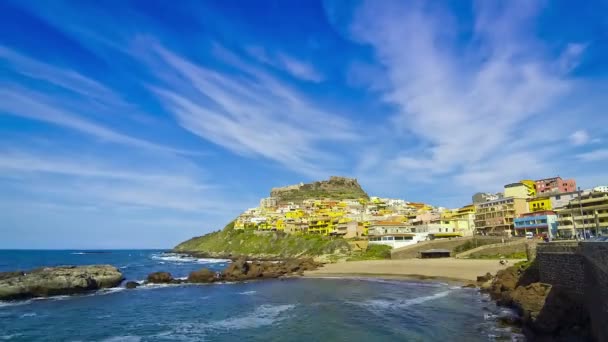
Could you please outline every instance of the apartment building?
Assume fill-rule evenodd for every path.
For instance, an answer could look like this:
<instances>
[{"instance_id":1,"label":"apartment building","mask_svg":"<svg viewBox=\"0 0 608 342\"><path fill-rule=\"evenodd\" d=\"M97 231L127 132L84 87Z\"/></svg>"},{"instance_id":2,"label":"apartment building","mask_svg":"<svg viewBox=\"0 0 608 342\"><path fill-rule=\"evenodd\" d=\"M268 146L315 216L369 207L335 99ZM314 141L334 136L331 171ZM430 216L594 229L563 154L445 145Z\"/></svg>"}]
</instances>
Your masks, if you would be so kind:
<instances>
[{"instance_id":1,"label":"apartment building","mask_svg":"<svg viewBox=\"0 0 608 342\"><path fill-rule=\"evenodd\" d=\"M552 193L563 193L572 192L576 191L576 181L573 179L567 179L565 180L560 177L554 177L534 181L537 195L547 194Z\"/></svg>"},{"instance_id":2,"label":"apartment building","mask_svg":"<svg viewBox=\"0 0 608 342\"><path fill-rule=\"evenodd\" d=\"M509 197L481 203L475 205L476 210L475 217L475 228L478 234L487 235L512 235L514 224L514 219L520 215L528 212L528 206L525 198L521 198Z\"/></svg>"},{"instance_id":3,"label":"apartment building","mask_svg":"<svg viewBox=\"0 0 608 342\"><path fill-rule=\"evenodd\" d=\"M571 200L568 205L561 209L557 210L558 216L558 233L560 237L566 237L585 236L589 234L594 236L603 235L608 235L608 193L600 192L588 192L581 195L581 197Z\"/></svg>"},{"instance_id":4,"label":"apartment building","mask_svg":"<svg viewBox=\"0 0 608 342\"><path fill-rule=\"evenodd\" d=\"M520 217L514 219L514 228L515 232L514 235L522 237L527 235L525 233L531 233L535 236L545 236L551 239L557 236L557 214L553 211L534 211L536 212L527 213L520 215Z\"/></svg>"}]
</instances>

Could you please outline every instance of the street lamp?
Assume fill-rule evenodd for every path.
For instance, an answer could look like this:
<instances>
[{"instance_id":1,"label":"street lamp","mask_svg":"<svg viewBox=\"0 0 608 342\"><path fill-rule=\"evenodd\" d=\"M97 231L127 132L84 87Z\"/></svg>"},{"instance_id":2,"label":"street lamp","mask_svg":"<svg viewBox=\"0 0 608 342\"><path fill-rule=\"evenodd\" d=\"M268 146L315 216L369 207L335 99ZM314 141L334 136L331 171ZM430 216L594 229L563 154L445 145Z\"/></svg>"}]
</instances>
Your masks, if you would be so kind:
<instances>
[{"instance_id":1,"label":"street lamp","mask_svg":"<svg viewBox=\"0 0 608 342\"><path fill-rule=\"evenodd\" d=\"M579 186L578 188L579 206L580 210L582 223L583 229L583 239L586 239L587 237L586 230L586 226L583 212L582 203L581 190Z\"/></svg>"}]
</instances>

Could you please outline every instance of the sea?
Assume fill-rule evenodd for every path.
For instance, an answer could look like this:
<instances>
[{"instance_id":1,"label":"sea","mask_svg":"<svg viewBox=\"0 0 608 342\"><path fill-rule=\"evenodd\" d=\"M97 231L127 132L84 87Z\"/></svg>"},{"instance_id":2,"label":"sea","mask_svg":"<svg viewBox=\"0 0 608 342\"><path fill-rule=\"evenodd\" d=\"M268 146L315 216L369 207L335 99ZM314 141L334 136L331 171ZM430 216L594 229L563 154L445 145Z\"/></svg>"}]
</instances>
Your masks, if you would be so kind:
<instances>
[{"instance_id":1,"label":"sea","mask_svg":"<svg viewBox=\"0 0 608 342\"><path fill-rule=\"evenodd\" d=\"M410 281L357 278L340 279L334 278L287 278L283 279L204 285L144 285L132 290L125 289L124 285L88 294L16 301L0 301L0 341L103 341L107 342L174 341L470 341L523 341L524 337L511 327L500 325L498 317L514 314L496 305L477 290L437 281ZM219 271L228 265L229 260L196 258L154 250L80 251L76 250L46 251L0 250L0 271L26 270L44 266L102 264L110 264L120 268L127 280L142 282L150 272L167 271L177 278L187 276L189 272L203 267Z\"/></svg>"}]
</instances>

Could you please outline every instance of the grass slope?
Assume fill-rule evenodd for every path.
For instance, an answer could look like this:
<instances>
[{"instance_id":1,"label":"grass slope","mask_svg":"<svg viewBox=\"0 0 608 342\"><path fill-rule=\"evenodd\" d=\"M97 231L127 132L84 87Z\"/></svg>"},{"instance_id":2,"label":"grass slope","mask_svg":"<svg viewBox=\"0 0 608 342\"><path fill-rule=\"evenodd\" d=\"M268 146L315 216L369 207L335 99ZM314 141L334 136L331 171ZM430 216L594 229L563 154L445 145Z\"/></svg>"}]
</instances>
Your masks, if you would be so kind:
<instances>
[{"instance_id":1,"label":"grass slope","mask_svg":"<svg viewBox=\"0 0 608 342\"><path fill-rule=\"evenodd\" d=\"M315 256L327 254L350 254L350 247L346 241L339 238L333 239L326 237L313 235L297 236L278 233L258 235L251 231L233 230L234 222L232 222L221 231L215 232L202 236L193 238L176 246L174 250L180 252L189 252L206 253L210 255L228 255L267 256L287 257L304 256Z\"/></svg>"}]
</instances>

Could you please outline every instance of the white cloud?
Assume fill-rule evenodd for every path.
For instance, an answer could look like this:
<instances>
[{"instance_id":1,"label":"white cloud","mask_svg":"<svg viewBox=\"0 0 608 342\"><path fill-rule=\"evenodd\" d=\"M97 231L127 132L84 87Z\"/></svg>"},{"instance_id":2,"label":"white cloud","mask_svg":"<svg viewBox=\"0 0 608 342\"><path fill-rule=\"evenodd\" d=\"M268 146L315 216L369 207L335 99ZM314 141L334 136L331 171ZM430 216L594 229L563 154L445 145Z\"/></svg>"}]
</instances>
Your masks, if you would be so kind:
<instances>
[{"instance_id":1,"label":"white cloud","mask_svg":"<svg viewBox=\"0 0 608 342\"><path fill-rule=\"evenodd\" d=\"M351 142L356 138L355 131L348 121L336 115L320 110L294 90L265 72L247 63L218 45L217 50L224 60L240 70L239 74L223 74L195 64L157 45L156 50L164 66L150 70L166 84L150 87L163 101L167 110L175 116L182 127L201 137L241 155L259 156L276 161L295 171L312 176L326 176L327 171L334 166L342 167L336 157L329 152L327 145Z\"/></svg>"},{"instance_id":2,"label":"white cloud","mask_svg":"<svg viewBox=\"0 0 608 342\"><path fill-rule=\"evenodd\" d=\"M13 115L44 122L78 131L101 140L139 148L145 148L160 151L185 154L189 152L179 150L163 146L144 140L132 137L86 119L81 115L74 113L63 107L65 104L50 97L28 89L14 89L4 88L0 90L0 110ZM84 113L88 110L85 105L80 108Z\"/></svg>"},{"instance_id":3,"label":"white cloud","mask_svg":"<svg viewBox=\"0 0 608 342\"><path fill-rule=\"evenodd\" d=\"M233 207L220 197L215 186L204 183L199 180L201 171L196 168L185 174L188 168L192 169L192 165L185 165L178 160L173 159L172 164L179 165L179 168L163 169L163 162L154 167L139 165L135 167L117 166L97 158L74 155L52 157L40 152L16 151L0 152L0 179L17 175L19 178L9 178L12 186L17 186L20 191L29 191L39 196L45 194L61 198L63 203L73 203L93 205L128 206L144 208L155 208L197 212L222 211Z\"/></svg>"},{"instance_id":4,"label":"white cloud","mask_svg":"<svg viewBox=\"0 0 608 342\"><path fill-rule=\"evenodd\" d=\"M478 2L474 10L473 36L468 45L457 41L462 23L434 4L418 2L413 3L366 1L356 12L351 27L352 38L373 48L378 61L386 71L388 83L383 98L386 102L397 106L397 113L392 122L399 128L405 129L408 135L417 137L428 148L415 150L403 149L392 158L394 165L406 171L424 171L429 175L449 175L462 184L509 182L512 178L531 173L530 165L544 165L548 156L538 157L527 151L537 148L526 135L534 132L526 126L542 125L544 119L555 119L554 113L544 114L574 87L560 66L565 57L548 58L542 52L543 46L529 34L530 21L537 13L536 5L525 2L510 2L500 5L494 3ZM571 45L566 48L569 65L574 64L583 50ZM522 172L513 173L504 160L522 163ZM522 144L525 138L529 144Z\"/></svg>"},{"instance_id":5,"label":"white cloud","mask_svg":"<svg viewBox=\"0 0 608 342\"><path fill-rule=\"evenodd\" d=\"M592 151L588 152L577 155L577 157L581 160L589 162L597 161L608 160L608 149L599 149Z\"/></svg>"},{"instance_id":6,"label":"white cloud","mask_svg":"<svg viewBox=\"0 0 608 342\"><path fill-rule=\"evenodd\" d=\"M317 83L323 81L323 76L309 63L302 61L296 59L286 55L282 54L279 58L284 69L288 72L295 77L300 79Z\"/></svg>"},{"instance_id":7,"label":"white cloud","mask_svg":"<svg viewBox=\"0 0 608 342\"><path fill-rule=\"evenodd\" d=\"M584 130L578 130L576 131L569 136L570 140L573 145L583 145L589 142L590 141L590 137L588 133Z\"/></svg>"},{"instance_id":8,"label":"white cloud","mask_svg":"<svg viewBox=\"0 0 608 342\"><path fill-rule=\"evenodd\" d=\"M0 58L5 62L12 67L13 71L22 75L35 79L42 80L94 100L112 103L113 106L127 106L120 97L114 92L100 83L70 69L64 69L44 63L21 54L4 46L0 45Z\"/></svg>"},{"instance_id":9,"label":"white cloud","mask_svg":"<svg viewBox=\"0 0 608 342\"><path fill-rule=\"evenodd\" d=\"M323 81L324 77L322 74L312 63L298 59L285 53L271 53L262 47L258 46L251 46L246 49L248 53L258 61L284 71L288 73L292 76L300 80L318 83Z\"/></svg>"}]
</instances>

